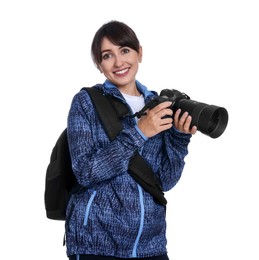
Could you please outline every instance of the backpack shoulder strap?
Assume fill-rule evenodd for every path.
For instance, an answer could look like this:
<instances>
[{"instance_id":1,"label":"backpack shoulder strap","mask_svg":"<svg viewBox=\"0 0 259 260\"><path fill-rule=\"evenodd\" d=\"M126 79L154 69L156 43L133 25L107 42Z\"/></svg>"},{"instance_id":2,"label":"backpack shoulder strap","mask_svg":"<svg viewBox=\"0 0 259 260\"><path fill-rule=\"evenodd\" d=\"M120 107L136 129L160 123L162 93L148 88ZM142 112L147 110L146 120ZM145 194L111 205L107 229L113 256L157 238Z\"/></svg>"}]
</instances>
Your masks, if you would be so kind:
<instances>
[{"instance_id":1,"label":"backpack shoulder strap","mask_svg":"<svg viewBox=\"0 0 259 260\"><path fill-rule=\"evenodd\" d=\"M151 194L156 202L166 207L167 201L165 197L161 186L158 179L157 180L156 176L151 168L148 164L139 153L137 150L132 157L131 157L128 168L130 174L132 178L142 186L142 188Z\"/></svg>"},{"instance_id":2,"label":"backpack shoulder strap","mask_svg":"<svg viewBox=\"0 0 259 260\"><path fill-rule=\"evenodd\" d=\"M101 120L104 128L110 140L114 140L119 133L123 128L121 120L122 117L129 115L129 110L127 106L118 100L109 95L105 96L100 89L94 87L82 88L87 91ZM140 154L136 151L134 155L130 160L129 167L129 173L134 180L139 184L148 192L154 197L155 201L164 206L166 206L167 202L165 198L161 187L152 170L147 163Z\"/></svg>"},{"instance_id":3,"label":"backpack shoulder strap","mask_svg":"<svg viewBox=\"0 0 259 260\"><path fill-rule=\"evenodd\" d=\"M90 87L86 88L86 87L82 89L86 91L87 91L91 99L97 113L100 118L106 133L111 141L114 140L123 128L121 121L119 117L118 112L111 103L109 99L104 95L100 89L94 87Z\"/></svg>"}]
</instances>

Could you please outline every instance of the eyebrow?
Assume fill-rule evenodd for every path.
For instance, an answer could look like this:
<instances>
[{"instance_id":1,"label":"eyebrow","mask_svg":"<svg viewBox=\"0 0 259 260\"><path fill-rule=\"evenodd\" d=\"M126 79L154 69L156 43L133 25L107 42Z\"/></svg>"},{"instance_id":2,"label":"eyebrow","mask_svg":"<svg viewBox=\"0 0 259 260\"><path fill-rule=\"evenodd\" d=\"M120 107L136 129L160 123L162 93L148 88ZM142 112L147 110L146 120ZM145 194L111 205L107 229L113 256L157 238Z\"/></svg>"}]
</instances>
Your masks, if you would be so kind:
<instances>
[{"instance_id":1,"label":"eyebrow","mask_svg":"<svg viewBox=\"0 0 259 260\"><path fill-rule=\"evenodd\" d=\"M102 50L101 53L108 52L112 51L109 49L105 49L107 50Z\"/></svg>"},{"instance_id":2,"label":"eyebrow","mask_svg":"<svg viewBox=\"0 0 259 260\"><path fill-rule=\"evenodd\" d=\"M109 49L104 49L106 50L102 50L101 53L107 52L111 52L113 50ZM127 46L119 46L119 49L122 49L123 48Z\"/></svg>"}]
</instances>

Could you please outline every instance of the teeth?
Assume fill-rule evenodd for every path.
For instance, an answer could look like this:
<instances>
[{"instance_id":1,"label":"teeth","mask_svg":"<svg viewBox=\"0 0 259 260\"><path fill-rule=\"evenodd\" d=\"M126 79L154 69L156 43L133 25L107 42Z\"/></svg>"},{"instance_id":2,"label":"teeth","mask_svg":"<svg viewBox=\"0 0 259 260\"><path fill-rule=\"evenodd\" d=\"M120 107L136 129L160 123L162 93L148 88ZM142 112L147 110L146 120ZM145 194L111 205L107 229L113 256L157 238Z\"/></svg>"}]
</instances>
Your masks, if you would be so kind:
<instances>
[{"instance_id":1,"label":"teeth","mask_svg":"<svg viewBox=\"0 0 259 260\"><path fill-rule=\"evenodd\" d=\"M119 71L115 72L115 74L121 74L125 73L128 69L126 69Z\"/></svg>"}]
</instances>

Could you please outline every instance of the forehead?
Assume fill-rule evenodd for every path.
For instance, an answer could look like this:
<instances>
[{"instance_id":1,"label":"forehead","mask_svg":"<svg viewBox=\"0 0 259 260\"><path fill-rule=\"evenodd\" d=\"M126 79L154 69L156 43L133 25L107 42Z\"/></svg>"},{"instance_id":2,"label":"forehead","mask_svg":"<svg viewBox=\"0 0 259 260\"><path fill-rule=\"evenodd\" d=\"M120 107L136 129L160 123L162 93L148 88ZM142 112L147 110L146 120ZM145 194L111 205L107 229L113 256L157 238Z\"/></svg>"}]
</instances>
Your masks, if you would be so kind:
<instances>
[{"instance_id":1,"label":"forehead","mask_svg":"<svg viewBox=\"0 0 259 260\"><path fill-rule=\"evenodd\" d=\"M101 44L101 52L103 52L107 50L114 50L119 49L122 47L117 45L116 45L110 41L107 37L104 37Z\"/></svg>"}]
</instances>

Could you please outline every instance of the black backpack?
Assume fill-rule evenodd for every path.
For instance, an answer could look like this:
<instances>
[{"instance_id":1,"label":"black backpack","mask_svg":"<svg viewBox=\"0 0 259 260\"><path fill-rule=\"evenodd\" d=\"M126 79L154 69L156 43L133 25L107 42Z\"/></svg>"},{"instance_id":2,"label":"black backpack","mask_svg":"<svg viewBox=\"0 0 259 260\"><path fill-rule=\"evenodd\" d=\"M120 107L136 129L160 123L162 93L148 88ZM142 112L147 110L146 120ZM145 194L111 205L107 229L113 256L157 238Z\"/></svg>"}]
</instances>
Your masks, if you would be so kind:
<instances>
[{"instance_id":1,"label":"black backpack","mask_svg":"<svg viewBox=\"0 0 259 260\"><path fill-rule=\"evenodd\" d=\"M55 220L66 220L66 209L68 201L72 193L77 191L77 189L81 186L78 184L72 169L69 149L67 139L67 129L65 129L59 137L52 151L49 164L46 172L44 200L47 218ZM129 115L129 111L127 106L115 98L109 95L103 95L102 91L94 86L90 88L83 88L83 90L87 91L99 116L107 135L111 141L116 137L123 128L121 121L122 118ZM165 206L167 202L165 198L160 185L151 169L143 158L136 151L129 164L129 173L135 181L136 181L147 191L154 197L155 201Z\"/></svg>"}]
</instances>

